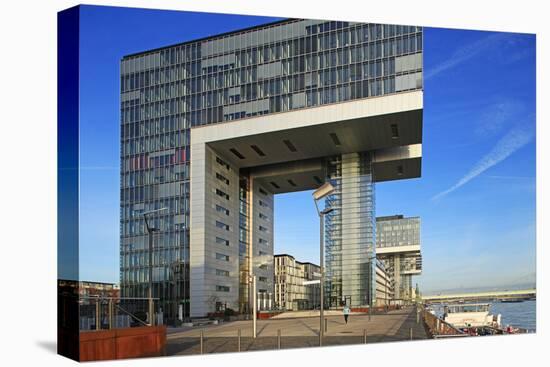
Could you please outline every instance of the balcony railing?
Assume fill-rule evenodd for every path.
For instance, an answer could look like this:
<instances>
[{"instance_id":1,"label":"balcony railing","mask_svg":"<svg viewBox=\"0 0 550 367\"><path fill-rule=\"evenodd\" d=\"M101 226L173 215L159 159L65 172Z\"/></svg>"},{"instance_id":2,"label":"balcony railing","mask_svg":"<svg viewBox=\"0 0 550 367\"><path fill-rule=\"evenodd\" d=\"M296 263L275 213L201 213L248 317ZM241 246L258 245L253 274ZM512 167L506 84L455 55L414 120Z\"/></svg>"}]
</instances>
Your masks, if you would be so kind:
<instances>
[{"instance_id":1,"label":"balcony railing","mask_svg":"<svg viewBox=\"0 0 550 367\"><path fill-rule=\"evenodd\" d=\"M133 298L105 297L81 296L78 301L79 305L79 330L82 331L123 328L146 326L161 325L164 323L162 310L158 306L159 302L158 298ZM153 309L153 317L149 317L149 309Z\"/></svg>"}]
</instances>

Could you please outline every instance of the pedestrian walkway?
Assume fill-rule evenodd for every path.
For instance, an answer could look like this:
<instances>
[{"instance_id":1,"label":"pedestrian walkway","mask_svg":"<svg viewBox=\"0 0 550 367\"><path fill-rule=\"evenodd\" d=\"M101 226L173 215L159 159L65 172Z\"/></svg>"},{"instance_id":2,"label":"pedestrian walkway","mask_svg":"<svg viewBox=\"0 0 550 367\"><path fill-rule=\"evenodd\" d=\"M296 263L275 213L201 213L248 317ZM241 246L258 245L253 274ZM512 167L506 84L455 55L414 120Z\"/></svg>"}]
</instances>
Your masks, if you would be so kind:
<instances>
[{"instance_id":1,"label":"pedestrian walkway","mask_svg":"<svg viewBox=\"0 0 550 367\"><path fill-rule=\"evenodd\" d=\"M200 354L200 335L203 331L203 353L237 352L238 348L238 334L239 328L241 333L241 351L252 350L270 350L278 348L278 330L281 334L281 349L294 348L313 347L319 345L319 318L307 317L303 318L257 320L257 337L252 339L252 321L237 321L169 333L167 337L167 355ZM410 307L405 309L391 311L387 313L372 315L351 315L346 325L342 315L326 317L327 327L323 343L325 345L335 345L358 344L364 343L364 334L366 329L366 343L386 342L411 340L411 333L413 340L428 339L422 321L416 323L416 308Z\"/></svg>"},{"instance_id":2,"label":"pedestrian walkway","mask_svg":"<svg viewBox=\"0 0 550 367\"><path fill-rule=\"evenodd\" d=\"M270 320L284 319L295 318L310 317L314 317L319 318L320 310L303 310L301 311L289 311L273 316ZM325 310L324 313L325 317L332 316L342 316L342 310ZM364 314L362 313L350 312L353 314Z\"/></svg>"}]
</instances>

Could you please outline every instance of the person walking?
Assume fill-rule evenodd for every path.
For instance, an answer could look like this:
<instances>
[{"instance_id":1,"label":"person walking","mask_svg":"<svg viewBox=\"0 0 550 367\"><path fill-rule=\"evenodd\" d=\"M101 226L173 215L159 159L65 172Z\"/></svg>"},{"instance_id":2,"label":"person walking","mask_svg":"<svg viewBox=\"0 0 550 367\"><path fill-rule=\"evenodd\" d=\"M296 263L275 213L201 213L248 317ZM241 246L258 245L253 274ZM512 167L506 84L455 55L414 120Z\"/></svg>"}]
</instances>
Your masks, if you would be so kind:
<instances>
[{"instance_id":1,"label":"person walking","mask_svg":"<svg viewBox=\"0 0 550 367\"><path fill-rule=\"evenodd\" d=\"M346 325L347 324L349 315L350 313L350 309L348 305L346 304L343 309L343 312Z\"/></svg>"}]
</instances>

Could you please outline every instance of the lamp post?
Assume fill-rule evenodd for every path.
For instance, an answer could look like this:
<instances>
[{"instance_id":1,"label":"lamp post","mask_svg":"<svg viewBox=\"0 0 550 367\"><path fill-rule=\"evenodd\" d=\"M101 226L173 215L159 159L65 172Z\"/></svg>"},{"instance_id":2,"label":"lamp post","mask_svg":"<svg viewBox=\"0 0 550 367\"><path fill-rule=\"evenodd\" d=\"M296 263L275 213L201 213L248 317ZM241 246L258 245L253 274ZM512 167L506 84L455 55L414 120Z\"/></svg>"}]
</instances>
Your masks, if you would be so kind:
<instances>
[{"instance_id":1,"label":"lamp post","mask_svg":"<svg viewBox=\"0 0 550 367\"><path fill-rule=\"evenodd\" d=\"M179 304L177 303L178 295L178 281L179 275L182 271L182 266L184 263L180 260L170 263L170 272L172 280L172 286L171 291L173 304L172 311L173 320L174 326L177 326L178 314L178 310ZM178 274L178 277L175 275Z\"/></svg>"},{"instance_id":2,"label":"lamp post","mask_svg":"<svg viewBox=\"0 0 550 367\"><path fill-rule=\"evenodd\" d=\"M253 324L253 328L252 332L254 340L257 336L257 304L256 283L256 276L252 275L248 275L249 291L251 287L252 288L250 292L252 295L252 307L251 311ZM250 293L249 296L250 298Z\"/></svg>"},{"instance_id":3,"label":"lamp post","mask_svg":"<svg viewBox=\"0 0 550 367\"><path fill-rule=\"evenodd\" d=\"M334 208L327 208L321 211L319 209L318 205L318 201L331 194L336 190L329 182L327 182L313 192L313 197L314 201L320 220L320 271L321 275L320 284L320 322L319 345L322 346L324 334L324 247L323 249L324 241L324 216L334 210Z\"/></svg>"},{"instance_id":4,"label":"lamp post","mask_svg":"<svg viewBox=\"0 0 550 367\"><path fill-rule=\"evenodd\" d=\"M149 268L148 291L148 302L149 318L149 322L150 326L154 326L154 308L152 292L152 271L153 267L152 263L153 241L153 233L161 231L157 228L151 227L147 219L147 215L160 212L165 210L168 208L162 208L145 212L142 213L145 223L148 234L148 240L149 262Z\"/></svg>"}]
</instances>

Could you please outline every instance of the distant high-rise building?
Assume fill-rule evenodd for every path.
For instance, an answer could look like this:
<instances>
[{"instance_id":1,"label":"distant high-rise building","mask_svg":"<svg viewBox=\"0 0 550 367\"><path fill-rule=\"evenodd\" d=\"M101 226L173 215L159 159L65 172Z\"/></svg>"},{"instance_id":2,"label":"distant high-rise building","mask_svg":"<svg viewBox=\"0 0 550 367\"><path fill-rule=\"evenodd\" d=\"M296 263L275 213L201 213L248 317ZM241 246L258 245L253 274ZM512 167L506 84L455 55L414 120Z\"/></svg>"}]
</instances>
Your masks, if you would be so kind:
<instances>
[{"instance_id":1,"label":"distant high-rise building","mask_svg":"<svg viewBox=\"0 0 550 367\"><path fill-rule=\"evenodd\" d=\"M406 301L411 301L415 296L415 291L412 285L412 276L421 274L422 268L422 262L420 240L420 217L412 217L406 218L402 215L395 215L376 218L377 222L377 258L382 261L390 273L391 278L394 282L395 299L400 299Z\"/></svg>"}]
</instances>

